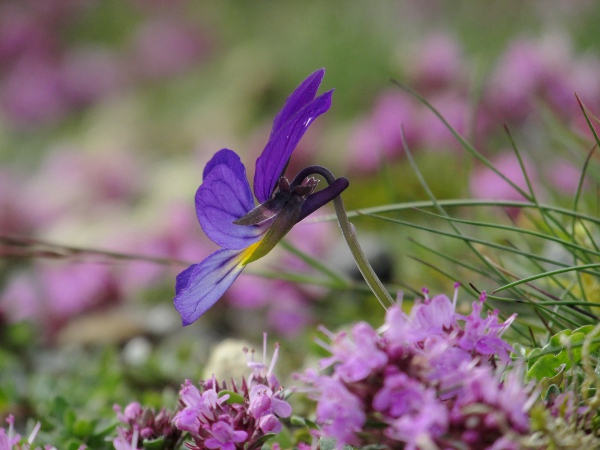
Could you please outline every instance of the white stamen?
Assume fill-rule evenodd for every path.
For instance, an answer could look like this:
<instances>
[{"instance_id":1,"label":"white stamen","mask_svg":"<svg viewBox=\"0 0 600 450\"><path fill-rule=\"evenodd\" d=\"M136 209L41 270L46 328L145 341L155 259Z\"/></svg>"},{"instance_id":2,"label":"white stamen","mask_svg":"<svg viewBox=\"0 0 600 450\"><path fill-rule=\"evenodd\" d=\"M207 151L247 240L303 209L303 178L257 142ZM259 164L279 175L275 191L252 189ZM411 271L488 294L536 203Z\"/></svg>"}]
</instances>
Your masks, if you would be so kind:
<instances>
[{"instance_id":1,"label":"white stamen","mask_svg":"<svg viewBox=\"0 0 600 450\"><path fill-rule=\"evenodd\" d=\"M267 375L268 378L272 373L274 369L276 362L278 358L279 348L280 347L279 343L275 343L275 349L273 355L271 359L271 363L268 370Z\"/></svg>"},{"instance_id":2,"label":"white stamen","mask_svg":"<svg viewBox=\"0 0 600 450\"><path fill-rule=\"evenodd\" d=\"M131 445L131 449L133 450L137 449L138 439L139 435L139 431L137 427L135 427L133 433Z\"/></svg>"},{"instance_id":3,"label":"white stamen","mask_svg":"<svg viewBox=\"0 0 600 450\"><path fill-rule=\"evenodd\" d=\"M266 361L267 347L267 333L263 333L263 365L267 366L266 365Z\"/></svg>"},{"instance_id":4,"label":"white stamen","mask_svg":"<svg viewBox=\"0 0 600 450\"><path fill-rule=\"evenodd\" d=\"M35 426L30 435L27 442L31 445L33 442L35 438L41 427L41 422L38 421Z\"/></svg>"}]
</instances>

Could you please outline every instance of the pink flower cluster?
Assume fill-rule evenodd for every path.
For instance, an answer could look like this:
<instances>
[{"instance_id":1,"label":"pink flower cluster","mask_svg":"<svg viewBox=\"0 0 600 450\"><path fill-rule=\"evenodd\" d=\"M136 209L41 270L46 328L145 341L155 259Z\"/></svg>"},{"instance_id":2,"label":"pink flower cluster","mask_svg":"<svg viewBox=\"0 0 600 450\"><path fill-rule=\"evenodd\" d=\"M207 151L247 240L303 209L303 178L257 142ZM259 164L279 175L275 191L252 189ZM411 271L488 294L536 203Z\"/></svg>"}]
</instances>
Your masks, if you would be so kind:
<instances>
[{"instance_id":1,"label":"pink flower cluster","mask_svg":"<svg viewBox=\"0 0 600 450\"><path fill-rule=\"evenodd\" d=\"M143 162L127 154L89 155L70 149L52 152L37 172L26 175L17 171L0 173L0 201L0 235L16 236L22 238L37 237L57 244L56 238L46 236L52 230L72 230L67 236L76 235L91 224L107 223L111 218L126 217L143 195ZM0 309L8 321L29 320L42 323L46 338L52 339L68 320L84 313L117 304L141 290L150 288L171 279L178 268L147 262L124 262L108 265L105 257L68 255L59 250L52 259L43 245L33 244L29 247L0 246L0 255L17 259L35 257L31 265L12 268L0 290ZM209 252L197 228L196 219L186 206L174 204L165 212L164 220L155 222L145 230L121 227L115 230L106 227L93 244L94 248L148 256L178 259L194 259ZM59 239L67 245L78 245L64 237Z\"/></svg>"},{"instance_id":2,"label":"pink flower cluster","mask_svg":"<svg viewBox=\"0 0 600 450\"><path fill-rule=\"evenodd\" d=\"M600 58L594 55L576 55L564 35L550 35L537 39L517 39L511 42L487 78L477 105L472 102L471 82L467 72L470 62L455 39L448 35L431 35L418 45L418 53L408 65L410 69L401 80L424 96L458 132L488 153L505 123L512 131L541 125L536 111L546 108L567 126L571 126L581 133L591 135L574 95L575 91L592 111L600 108L600 87L596 75L600 69ZM375 100L372 110L355 124L348 143L350 154L349 161L350 169L362 173L373 173L383 164L403 157L401 130L403 127L407 143L412 151L457 151L461 146L440 120L424 106L397 88L390 88L381 92ZM532 178L549 178L558 192L571 194L575 191L580 171L575 163L559 157L547 159L546 155L540 167L531 168ZM475 177L493 178L491 185L472 181L472 192L476 197L509 200L522 199L508 184L482 168L476 171ZM504 150L498 158L510 166L507 175L511 178L523 179L511 149L509 157ZM586 156L581 155L581 165Z\"/></svg>"},{"instance_id":3,"label":"pink flower cluster","mask_svg":"<svg viewBox=\"0 0 600 450\"><path fill-rule=\"evenodd\" d=\"M113 444L116 450L135 450L142 449L153 442L160 441L161 447L166 450L178 448L181 441L182 433L172 423L172 414L163 409L157 413L152 409L143 409L138 402L131 402L122 412L120 406L116 405L114 407L118 420L124 425L117 427L117 437L113 439Z\"/></svg>"},{"instance_id":4,"label":"pink flower cluster","mask_svg":"<svg viewBox=\"0 0 600 450\"><path fill-rule=\"evenodd\" d=\"M38 421L27 440L23 442L20 435L14 431L14 416L10 415L5 419L9 426L8 432L2 427L0 427L0 450L30 450L35 439L41 427L41 423ZM56 450L56 448L50 445L45 445L43 450ZM85 450L87 447L83 445L78 448L78 450ZM41 447L35 447L35 450L41 450Z\"/></svg>"},{"instance_id":5,"label":"pink flower cluster","mask_svg":"<svg viewBox=\"0 0 600 450\"><path fill-rule=\"evenodd\" d=\"M187 379L180 392L181 409L172 420L177 429L188 432L194 444L187 444L190 449L220 449L224 450L245 449L259 449L270 434L278 433L283 428L279 419L289 417L292 411L291 406L285 401L282 388L272 372L277 359L278 346L268 369L265 363L249 363L253 370L248 380L243 379L239 387L232 381L230 389L224 381L220 386L215 378L200 384L199 389Z\"/></svg>"},{"instance_id":6,"label":"pink flower cluster","mask_svg":"<svg viewBox=\"0 0 600 450\"><path fill-rule=\"evenodd\" d=\"M0 110L12 124L19 128L29 128L42 125L54 124L71 112L99 101L140 79L159 78L178 74L206 58L210 46L207 37L190 24L170 13L168 18L158 14L148 20L142 20L138 28L123 40L128 43L122 52L106 45L68 42L62 34L71 27L78 28L101 2L85 2L69 0L49 0L44 2L7 0L0 7Z\"/></svg>"},{"instance_id":7,"label":"pink flower cluster","mask_svg":"<svg viewBox=\"0 0 600 450\"><path fill-rule=\"evenodd\" d=\"M471 448L502 449L519 449L519 439L530 431L528 411L533 398L528 387L523 385L521 368L513 367L502 380L502 369L510 368L511 347L501 337L514 319L514 315L500 323L497 310L482 317L485 294L473 304L471 313L467 317L456 312L457 291L453 301L442 294L430 299L426 294L423 302L415 304L409 316L397 304L388 310L385 323L378 332L363 321L354 325L351 331L334 334L324 330L332 343L319 342L332 354L319 362L324 374L309 369L300 377L310 385L313 398L317 401L316 420L321 427L323 437L335 438L339 449L343 444L356 445L381 444L396 448L403 443L407 449L426 448L453 448L453 443L462 442Z\"/></svg>"}]
</instances>

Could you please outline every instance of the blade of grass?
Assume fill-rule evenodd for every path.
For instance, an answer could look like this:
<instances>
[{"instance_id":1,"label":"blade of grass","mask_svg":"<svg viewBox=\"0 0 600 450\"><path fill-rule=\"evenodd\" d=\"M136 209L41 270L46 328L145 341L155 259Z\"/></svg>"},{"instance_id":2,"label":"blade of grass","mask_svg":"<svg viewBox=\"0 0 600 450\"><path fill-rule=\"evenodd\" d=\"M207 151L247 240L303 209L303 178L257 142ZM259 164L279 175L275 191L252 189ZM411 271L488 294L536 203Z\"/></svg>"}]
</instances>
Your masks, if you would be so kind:
<instances>
[{"instance_id":1,"label":"blade of grass","mask_svg":"<svg viewBox=\"0 0 600 450\"><path fill-rule=\"evenodd\" d=\"M528 287L541 294L545 297L549 298L554 301L555 304L559 305L560 298L538 287L531 283L526 283ZM585 316L586 318L590 318L595 319L595 316L589 312L580 308L576 306L570 306L573 313L577 313L580 317ZM499 267L499 269L508 275L512 278L518 280L519 278L517 275L511 272L504 268ZM552 275L552 280L560 286L563 287L559 280L554 278ZM586 300L581 302L576 302L584 305L589 306L589 302ZM574 298L575 298L570 291L567 291L567 294ZM540 303L544 303L539 296L535 296L540 299Z\"/></svg>"},{"instance_id":2,"label":"blade of grass","mask_svg":"<svg viewBox=\"0 0 600 450\"><path fill-rule=\"evenodd\" d=\"M597 256L600 256L600 251L594 251L569 241L556 237L542 233L518 227L515 227L488 222L483 222L471 220L460 219L452 217L444 217L432 212L421 209L415 209L424 214L442 219L483 228L489 228L513 232L526 235L532 236L557 243L567 247Z\"/></svg>"},{"instance_id":3,"label":"blade of grass","mask_svg":"<svg viewBox=\"0 0 600 450\"><path fill-rule=\"evenodd\" d=\"M414 239L410 238L408 240L415 245L424 249L425 250L445 259L450 262L485 277L489 276L489 274L483 270L472 265L466 263L465 261L450 257L450 256L438 251L423 244Z\"/></svg>"},{"instance_id":4,"label":"blade of grass","mask_svg":"<svg viewBox=\"0 0 600 450\"><path fill-rule=\"evenodd\" d=\"M528 189L530 193L531 201L535 204L537 209L541 214L543 219L550 230L555 231L550 226L546 217L545 211L539 208L539 202L536 196L530 179L526 169L520 152L507 126L504 124L504 129L513 150L516 156L522 173L526 182ZM563 224L558 224L561 229L565 234L567 233L566 229L561 225Z\"/></svg>"},{"instance_id":5,"label":"blade of grass","mask_svg":"<svg viewBox=\"0 0 600 450\"><path fill-rule=\"evenodd\" d=\"M414 159L406 140L403 127L401 125L401 137L406 156L422 187L431 201L432 201L436 209L445 217L449 217L443 207L441 207L425 179ZM501 272L497 271L493 265L489 264L489 262L473 244L467 240L462 240L472 252L499 277L504 281L508 281ZM453 222L449 221L447 222L458 236L462 236L461 231L457 228Z\"/></svg>"},{"instance_id":6,"label":"blade of grass","mask_svg":"<svg viewBox=\"0 0 600 450\"><path fill-rule=\"evenodd\" d=\"M436 115L459 142L468 152L505 181L521 195L528 200L531 201L530 196L522 189L502 173L486 158L462 137L449 123L438 110L423 97L415 91L399 82L392 79L391 82L412 96L425 106Z\"/></svg>"},{"instance_id":7,"label":"blade of grass","mask_svg":"<svg viewBox=\"0 0 600 450\"><path fill-rule=\"evenodd\" d=\"M530 257L543 262L567 268L572 266L542 256L530 254L511 247L505 246L481 239L459 234L455 234L434 229L419 225L413 223L375 214L363 214L366 216L410 227L453 238L484 245L488 247L493 248L526 257ZM596 272L584 271L587 273L597 276L600 275Z\"/></svg>"},{"instance_id":8,"label":"blade of grass","mask_svg":"<svg viewBox=\"0 0 600 450\"><path fill-rule=\"evenodd\" d=\"M500 287L501 288L496 289L493 293L499 292L503 290L511 288L515 286L542 278L552 275L574 271L582 271L586 269L596 268L600 267L600 263L594 263L592 264L588 264L577 266L572 266L563 268L534 275L530 277L524 278L519 280Z\"/></svg>"},{"instance_id":9,"label":"blade of grass","mask_svg":"<svg viewBox=\"0 0 600 450\"><path fill-rule=\"evenodd\" d=\"M595 150L596 146L594 146L588 154L584 163L580 176L576 192L573 203L573 211L577 211L582 189L587 167L592 156ZM588 300L587 296L587 292L585 288L579 272L577 272L576 275L580 290L584 298ZM577 220L574 216L572 219L571 234L571 239L576 243L576 230ZM577 265L579 259L575 253L573 253L573 265ZM585 224L581 223L581 225L584 229L587 233L587 230ZM593 245L595 246L595 242ZM588 234L589 237L589 231Z\"/></svg>"},{"instance_id":10,"label":"blade of grass","mask_svg":"<svg viewBox=\"0 0 600 450\"><path fill-rule=\"evenodd\" d=\"M341 274L331 269L311 256L299 249L290 242L284 239L279 244L286 250L301 260L314 269L326 275L335 283L339 284L340 288L344 288L348 283L347 277L345 277Z\"/></svg>"},{"instance_id":11,"label":"blade of grass","mask_svg":"<svg viewBox=\"0 0 600 450\"><path fill-rule=\"evenodd\" d=\"M108 260L135 261L142 261L162 265L167 265L190 266L192 262L187 261L174 258L158 257L139 254L117 252L108 250L71 246L53 243L38 239L28 237L5 235L0 235L0 244L7 246L3 249L0 247L0 257L38 258L36 257L58 259L65 258L88 257L101 257ZM9 254L3 255L1 251L9 249Z\"/></svg>"},{"instance_id":12,"label":"blade of grass","mask_svg":"<svg viewBox=\"0 0 600 450\"><path fill-rule=\"evenodd\" d=\"M437 204L443 207L473 207L478 206L499 207L538 208L553 212L570 217L576 217L594 224L600 226L600 218L582 213L574 212L570 209L559 207L554 205L544 204L537 205L531 202L517 201L501 201L470 199L441 199L434 202L430 200L425 200L378 206L351 211L346 212L349 218L365 215L381 213L404 211L406 210L433 207ZM329 214L310 219L305 219L305 221L316 222L337 220L336 214Z\"/></svg>"}]
</instances>

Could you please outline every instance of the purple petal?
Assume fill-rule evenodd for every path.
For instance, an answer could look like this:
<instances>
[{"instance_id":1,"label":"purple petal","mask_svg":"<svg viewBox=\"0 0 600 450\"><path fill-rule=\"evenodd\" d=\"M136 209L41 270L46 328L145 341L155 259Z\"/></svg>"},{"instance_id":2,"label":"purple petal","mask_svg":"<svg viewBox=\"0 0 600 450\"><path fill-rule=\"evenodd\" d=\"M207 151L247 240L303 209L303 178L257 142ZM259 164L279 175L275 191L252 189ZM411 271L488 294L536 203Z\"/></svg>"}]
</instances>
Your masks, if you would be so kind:
<instances>
[{"instance_id":1,"label":"purple petal","mask_svg":"<svg viewBox=\"0 0 600 450\"><path fill-rule=\"evenodd\" d=\"M176 283L176 295L174 299L174 304L182 319L182 324L186 326L194 322L220 299L223 294L235 280L243 268L241 263L244 257L244 252L226 249L221 249L210 255L199 264L193 265L178 275Z\"/></svg>"},{"instance_id":2,"label":"purple petal","mask_svg":"<svg viewBox=\"0 0 600 450\"><path fill-rule=\"evenodd\" d=\"M241 162L240 157L232 150L225 148L215 153L211 159L207 163L203 171L203 181L207 177L212 170L219 165L223 164L229 167L236 172L236 176L242 180L246 179L245 168Z\"/></svg>"},{"instance_id":3,"label":"purple petal","mask_svg":"<svg viewBox=\"0 0 600 450\"><path fill-rule=\"evenodd\" d=\"M277 115L274 120L271 135L272 136L301 109L314 99L325 73L325 69L319 69L304 80L287 99L282 109Z\"/></svg>"},{"instance_id":4,"label":"purple petal","mask_svg":"<svg viewBox=\"0 0 600 450\"><path fill-rule=\"evenodd\" d=\"M183 271L177 275L176 280L176 284L175 289L176 295L184 288L189 284L189 279L194 270L199 264L193 264Z\"/></svg>"},{"instance_id":5,"label":"purple petal","mask_svg":"<svg viewBox=\"0 0 600 450\"><path fill-rule=\"evenodd\" d=\"M254 202L243 164L236 153L228 149L222 149L214 155L205 167L203 184L198 188L195 198L197 217L204 232L212 241L227 249L242 249L254 243L266 230L268 224L257 226L245 226L233 224L235 220L245 215L254 208Z\"/></svg>"},{"instance_id":6,"label":"purple petal","mask_svg":"<svg viewBox=\"0 0 600 450\"><path fill-rule=\"evenodd\" d=\"M300 221L342 193L349 185L349 182L346 178L342 177L337 179L328 187L308 196L302 205L300 216L298 221Z\"/></svg>"},{"instance_id":7,"label":"purple petal","mask_svg":"<svg viewBox=\"0 0 600 450\"><path fill-rule=\"evenodd\" d=\"M315 119L329 109L331 105L331 97L333 91L329 91L309 101L310 96L313 92L314 81L302 90L304 83L290 96L280 114L276 117L271 135L265 148L256 162L256 168L254 180L254 193L259 202L263 203L269 199L283 172L293 151L306 131Z\"/></svg>"}]
</instances>

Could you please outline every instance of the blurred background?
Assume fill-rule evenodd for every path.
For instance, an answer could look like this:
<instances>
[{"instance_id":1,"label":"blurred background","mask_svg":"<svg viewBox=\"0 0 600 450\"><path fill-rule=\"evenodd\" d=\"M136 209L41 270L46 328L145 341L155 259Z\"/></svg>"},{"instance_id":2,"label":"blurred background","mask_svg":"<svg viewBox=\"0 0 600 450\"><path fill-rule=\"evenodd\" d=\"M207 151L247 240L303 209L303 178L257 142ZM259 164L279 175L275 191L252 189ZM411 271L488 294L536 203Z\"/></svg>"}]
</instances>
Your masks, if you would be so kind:
<instances>
[{"instance_id":1,"label":"blurred background","mask_svg":"<svg viewBox=\"0 0 600 450\"><path fill-rule=\"evenodd\" d=\"M600 113L600 3L592 1L359 1L199 2L179 0L4 0L0 5L0 313L5 363L30 355L17 372L50 367L50 373L62 373L74 360L85 361L80 350L94 348L100 361L124 360L127 377L142 387L157 382L179 384L183 376L200 377L216 343L227 337L260 343L263 330L282 342L293 370L302 364L300 337L311 336L318 322L333 327L360 318L379 324L384 311L363 289L334 222L308 219L290 233L287 247L278 249L241 276L223 299L194 325L182 330L172 303L175 274L217 249L203 234L196 220L193 200L205 162L224 146L240 153L252 180L255 160L266 144L273 118L289 94L308 75L322 66L327 70L321 91L335 88L332 108L306 133L288 168L292 176L305 165L320 164L352 182L343 197L349 210L427 198L402 150L400 125L421 170L438 198L523 199L510 186L467 155L437 117L391 82L392 78L416 90L432 103L451 124L521 188L527 185L502 126L507 125L520 149L536 194L559 205L570 202L591 144L589 129L574 97L575 91L592 112ZM360 239L378 272L392 290L416 291L423 285L449 294L453 281L409 257L423 252L407 238L422 242L431 236L361 216L355 220ZM160 258L156 261L117 259L106 255L81 253L63 246L95 249ZM337 286L297 251L323 263L348 283ZM19 402L25 389L13 386L0 395L4 409ZM42 398L50 382L29 386L31 398ZM519 223L518 211L498 211L495 217ZM408 217L431 224L432 218L408 210ZM438 244L443 251L456 252L457 244ZM598 169L590 168L591 183L599 177Z\"/></svg>"}]
</instances>

